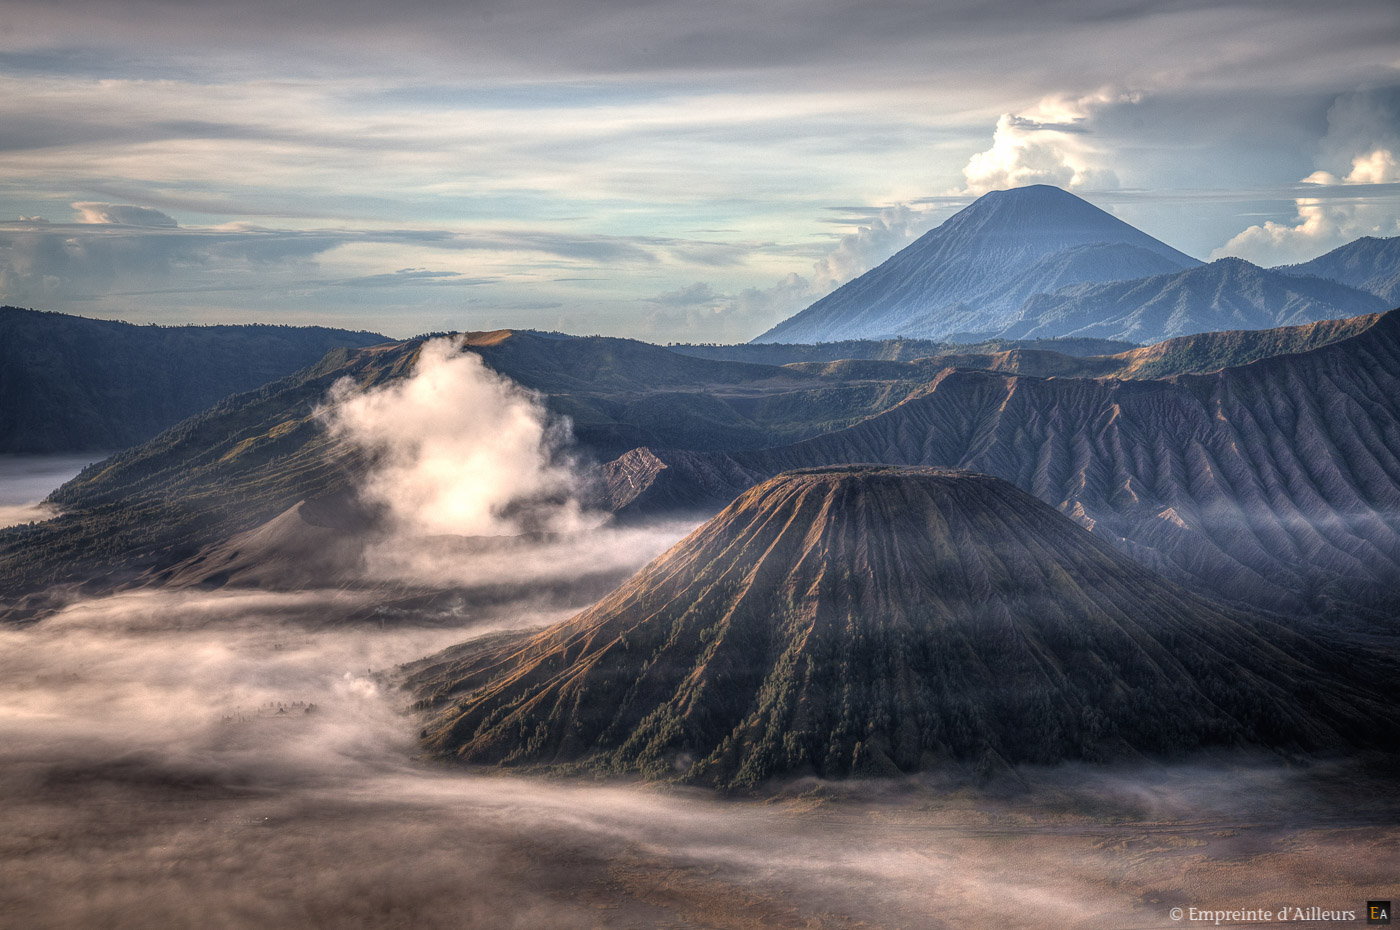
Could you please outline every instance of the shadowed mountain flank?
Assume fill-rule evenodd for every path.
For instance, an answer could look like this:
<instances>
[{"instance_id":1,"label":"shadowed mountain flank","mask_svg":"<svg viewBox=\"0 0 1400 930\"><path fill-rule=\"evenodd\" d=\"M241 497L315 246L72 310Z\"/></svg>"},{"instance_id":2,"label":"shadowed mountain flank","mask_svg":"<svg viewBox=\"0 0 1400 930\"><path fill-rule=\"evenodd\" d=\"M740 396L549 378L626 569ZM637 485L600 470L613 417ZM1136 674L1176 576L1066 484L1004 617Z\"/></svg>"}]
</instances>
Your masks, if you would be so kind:
<instances>
[{"instance_id":1,"label":"shadowed mountain flank","mask_svg":"<svg viewBox=\"0 0 1400 930\"><path fill-rule=\"evenodd\" d=\"M1107 377L1138 380L1161 378L1179 374L1202 374L1278 356L1302 353L1359 335L1380 323L1387 314L1368 314L1358 316L1262 330L1226 330L1182 336L1098 359L1083 359L1085 368L1078 377ZM1097 372L1091 367L1095 361L1105 366ZM1023 373L1035 375L1039 372L1017 369Z\"/></svg>"},{"instance_id":2,"label":"shadowed mountain flank","mask_svg":"<svg viewBox=\"0 0 1400 930\"><path fill-rule=\"evenodd\" d=\"M849 360L910 361L932 357L971 353L991 354L1023 349L1046 351L1077 358L1114 354L1138 348L1136 344L1097 339L997 340L970 344L918 339L892 339L888 340L866 340L797 344L773 343L744 343L732 345L694 344L667 344L667 350L679 354L701 358L776 365Z\"/></svg>"},{"instance_id":3,"label":"shadowed mountain flank","mask_svg":"<svg viewBox=\"0 0 1400 930\"><path fill-rule=\"evenodd\" d=\"M1361 240L1305 265L1268 270L1231 257L1205 266L1064 190L1042 184L987 194L892 257L756 338L754 343L815 342L912 337L966 342L991 337L1003 340L1078 338L1149 343L1183 335L1227 329L1263 329L1387 310L1396 287L1394 240Z\"/></svg>"},{"instance_id":4,"label":"shadowed mountain flank","mask_svg":"<svg viewBox=\"0 0 1400 930\"><path fill-rule=\"evenodd\" d=\"M1391 306L1376 295L1330 280L1263 269L1233 257L1188 270L1130 281L1084 284L1030 297L1021 308L1019 318L999 334L1005 338L1091 337L1149 343L1180 336L1229 329L1267 329L1384 311Z\"/></svg>"},{"instance_id":5,"label":"shadowed mountain flank","mask_svg":"<svg viewBox=\"0 0 1400 930\"><path fill-rule=\"evenodd\" d=\"M632 772L728 788L749 787L781 774L893 774L960 761L991 765L1173 753L1208 746L1262 745L1299 751L1346 746L1367 730L1374 703L1331 677L1347 663L1295 632L1195 596L1134 563L1045 505L999 479L952 470L857 466L790 471L750 490L595 607L543 633L457 647L417 667L411 680L425 708L435 709L424 736L430 749L465 762Z\"/></svg>"},{"instance_id":6,"label":"shadowed mountain flank","mask_svg":"<svg viewBox=\"0 0 1400 930\"><path fill-rule=\"evenodd\" d=\"M1057 508L1149 567L1220 597L1274 610L1322 613L1366 607L1393 616L1400 599L1400 315L1391 312L1357 334L1301 354L1280 356L1207 374L1148 381L1043 379L989 371L945 370L914 397L853 427L795 444L680 463L666 475L670 497L680 497L685 472L763 477L794 468L858 462L959 467L1001 477ZM645 488L633 488L632 500L644 500ZM752 482L735 481L734 494Z\"/></svg>"},{"instance_id":7,"label":"shadowed mountain flank","mask_svg":"<svg viewBox=\"0 0 1400 930\"><path fill-rule=\"evenodd\" d=\"M0 453L47 453L123 448L140 442L236 393L248 392L314 364L334 348L374 346L387 340L379 334L325 328L272 325L144 326L0 306Z\"/></svg>"},{"instance_id":8,"label":"shadowed mountain flank","mask_svg":"<svg viewBox=\"0 0 1400 930\"><path fill-rule=\"evenodd\" d=\"M246 394L235 395L161 433L149 441L90 466L50 497L65 513L44 523L0 529L0 589L14 599L47 586L82 581L95 590L109 590L193 557L205 547L257 527L307 499L348 493L366 471L362 455L332 440L315 414L335 382L346 376L365 388L403 376L412 369L421 341L332 351L315 366ZM28 609L15 611L20 618L32 615Z\"/></svg>"},{"instance_id":9,"label":"shadowed mountain flank","mask_svg":"<svg viewBox=\"0 0 1400 930\"><path fill-rule=\"evenodd\" d=\"M607 464L585 472L597 506L632 521L667 512L711 516L748 487L786 469L853 462L962 467L1011 480L1158 571L1219 596L1274 610L1314 614L1368 608L1394 617L1400 594L1400 311L1297 327L1191 336L1111 356L1082 358L1031 349L897 361L876 358L773 366L681 357L660 347L613 339L564 339L509 332L470 334L463 345L496 371L537 392L552 413L569 416L583 458ZM148 578L308 501L357 487L368 466L363 457L333 439L313 413L342 376L366 390L411 376L422 342L335 351L309 370L221 404L91 468L52 496L64 515L40 524L0 529L0 590L13 599L52 585L86 582L96 591Z\"/></svg>"},{"instance_id":10,"label":"shadowed mountain flank","mask_svg":"<svg viewBox=\"0 0 1400 930\"><path fill-rule=\"evenodd\" d=\"M1393 305L1400 304L1400 237L1381 238L1362 237L1303 264L1276 267L1275 271L1291 275L1307 275L1331 280L1375 294Z\"/></svg>"}]
</instances>

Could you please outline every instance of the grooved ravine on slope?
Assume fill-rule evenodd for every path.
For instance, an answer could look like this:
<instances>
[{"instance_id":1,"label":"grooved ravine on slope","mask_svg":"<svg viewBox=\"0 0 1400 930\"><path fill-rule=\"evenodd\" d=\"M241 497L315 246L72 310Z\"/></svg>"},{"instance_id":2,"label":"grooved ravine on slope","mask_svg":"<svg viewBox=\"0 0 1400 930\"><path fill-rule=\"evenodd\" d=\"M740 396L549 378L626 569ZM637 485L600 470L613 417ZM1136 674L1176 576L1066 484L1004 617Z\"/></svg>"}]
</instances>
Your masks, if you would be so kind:
<instances>
[{"instance_id":1,"label":"grooved ravine on slope","mask_svg":"<svg viewBox=\"0 0 1400 930\"><path fill-rule=\"evenodd\" d=\"M1047 506L999 479L951 470L853 466L790 472L755 487L595 607L545 632L459 647L426 662L412 677L423 707L434 712L424 736L432 750L467 762L643 774L734 789L788 773L889 774L964 761L984 766L1178 752L1205 746L1261 745L1296 750L1326 749L1365 739L1385 712L1334 672L1345 668L1356 682L1355 662L1274 623L1197 597L1125 558Z\"/></svg>"}]
</instances>

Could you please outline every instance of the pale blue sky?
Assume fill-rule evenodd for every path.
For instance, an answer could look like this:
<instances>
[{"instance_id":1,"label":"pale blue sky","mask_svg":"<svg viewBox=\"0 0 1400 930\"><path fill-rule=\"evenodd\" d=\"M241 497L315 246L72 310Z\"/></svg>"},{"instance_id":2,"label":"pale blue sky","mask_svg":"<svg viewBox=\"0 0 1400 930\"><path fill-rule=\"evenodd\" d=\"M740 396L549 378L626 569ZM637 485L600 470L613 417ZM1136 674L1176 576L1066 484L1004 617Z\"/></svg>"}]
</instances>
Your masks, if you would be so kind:
<instances>
[{"instance_id":1,"label":"pale blue sky","mask_svg":"<svg viewBox=\"0 0 1400 930\"><path fill-rule=\"evenodd\" d=\"M1400 235L1400 6L1390 0L1331 3L1250 2L730 2L535 0L496 3L218 2L7 0L0 28L0 301L130 321L276 321L353 326L403 336L427 330L532 327L677 340L745 340L879 261L986 190L1037 182L1058 183L1199 258L1233 253L1264 263L1304 260L1359 235Z\"/></svg>"}]
</instances>

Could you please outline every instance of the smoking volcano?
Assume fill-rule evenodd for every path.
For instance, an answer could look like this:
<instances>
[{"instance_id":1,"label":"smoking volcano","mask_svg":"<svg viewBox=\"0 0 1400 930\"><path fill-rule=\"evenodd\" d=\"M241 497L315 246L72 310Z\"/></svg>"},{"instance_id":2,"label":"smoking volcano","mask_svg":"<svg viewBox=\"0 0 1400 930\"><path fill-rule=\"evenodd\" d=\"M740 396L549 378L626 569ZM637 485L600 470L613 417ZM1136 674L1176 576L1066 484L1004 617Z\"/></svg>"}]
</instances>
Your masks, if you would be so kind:
<instances>
[{"instance_id":1,"label":"smoking volcano","mask_svg":"<svg viewBox=\"0 0 1400 930\"><path fill-rule=\"evenodd\" d=\"M1330 647L1317 637L1201 598L1130 561L1040 501L999 479L955 470L846 466L788 472L753 488L594 607L548 630L453 648L415 668L410 681L430 717L423 735L429 749L464 762L621 773L741 789L787 774L894 774L964 762L980 766L1168 755L1211 746L1261 746L1289 752L1342 748L1364 740L1386 712L1367 696L1368 659Z\"/></svg>"}]
</instances>

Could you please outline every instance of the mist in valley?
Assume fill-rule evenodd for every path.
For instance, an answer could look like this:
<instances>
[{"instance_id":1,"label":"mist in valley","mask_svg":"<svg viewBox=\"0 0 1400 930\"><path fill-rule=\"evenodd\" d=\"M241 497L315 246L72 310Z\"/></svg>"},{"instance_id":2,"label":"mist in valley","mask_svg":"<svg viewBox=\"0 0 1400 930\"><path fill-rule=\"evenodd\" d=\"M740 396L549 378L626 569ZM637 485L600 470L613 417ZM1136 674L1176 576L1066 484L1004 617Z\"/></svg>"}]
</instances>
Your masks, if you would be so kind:
<instances>
[{"instance_id":1,"label":"mist in valley","mask_svg":"<svg viewBox=\"0 0 1400 930\"><path fill-rule=\"evenodd\" d=\"M0 528L25 523L42 521L55 515L56 511L43 503L48 494L58 486L76 475L87 465L104 457L101 453L60 455L0 455Z\"/></svg>"},{"instance_id":2,"label":"mist in valley","mask_svg":"<svg viewBox=\"0 0 1400 930\"><path fill-rule=\"evenodd\" d=\"M800 781L764 798L722 798L697 790L512 777L445 766L419 757L407 694L394 687L394 667L452 643L500 629L543 626L561 617L527 608L500 608L464 619L466 625L314 630L285 616L314 614L317 595L122 595L73 606L33 628L0 633L0 790L9 826L0 842L8 876L0 901L7 925L33 927L850 926L861 920L876 926L1164 926L1169 906L1287 896L1301 904L1349 904L1368 874L1379 888L1399 866L1391 810L1347 810L1332 793L1348 774L1239 759L1195 766L1107 770L1070 766L979 785L958 776L842 785Z\"/></svg>"},{"instance_id":3,"label":"mist in valley","mask_svg":"<svg viewBox=\"0 0 1400 930\"><path fill-rule=\"evenodd\" d=\"M540 598L539 584L634 570L684 536L695 522L615 528L589 508L587 480L571 458L567 424L448 342L427 348L413 379L369 393L337 388L323 414L334 433L373 456L362 496L387 517L357 566L370 577L446 586L488 577L514 590L512 597L449 604L354 626L330 620L374 609L374 590L141 589L75 602L32 626L0 630L0 858L0 925L29 928L538 927L1167 927L1170 907L1303 906L1358 908L1400 873L1397 807L1355 767L1229 755L1189 764L1015 770L987 780L962 771L891 781L797 781L744 797L634 783L530 778L460 767L423 757L398 668L451 645L500 631L545 628L587 605Z\"/></svg>"}]
</instances>

